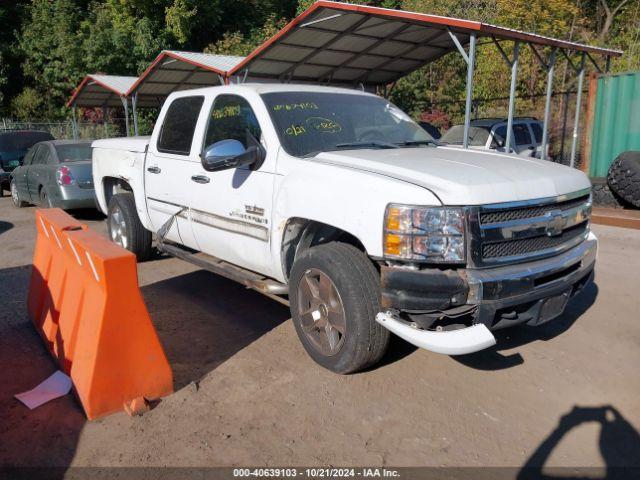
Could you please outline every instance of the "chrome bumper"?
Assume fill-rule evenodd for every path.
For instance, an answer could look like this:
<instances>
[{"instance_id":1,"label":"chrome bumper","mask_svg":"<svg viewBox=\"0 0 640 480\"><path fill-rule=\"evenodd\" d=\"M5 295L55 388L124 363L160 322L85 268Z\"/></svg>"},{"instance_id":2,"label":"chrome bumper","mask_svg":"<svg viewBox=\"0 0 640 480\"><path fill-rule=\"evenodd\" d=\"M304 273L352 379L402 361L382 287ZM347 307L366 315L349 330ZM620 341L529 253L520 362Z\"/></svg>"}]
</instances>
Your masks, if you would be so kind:
<instances>
[{"instance_id":1,"label":"chrome bumper","mask_svg":"<svg viewBox=\"0 0 640 480\"><path fill-rule=\"evenodd\" d=\"M467 304L478 306L477 322L482 323L493 329L501 328L520 323L535 325L542 323L539 318L543 300L552 297L566 293L570 298L591 280L597 254L597 238L591 231L582 243L570 250L554 257L523 264L487 269L466 270L466 277L469 287ZM529 304L529 309L520 312L513 318L495 318L497 314L510 308ZM552 319L546 317L544 321Z\"/></svg>"},{"instance_id":2,"label":"chrome bumper","mask_svg":"<svg viewBox=\"0 0 640 480\"><path fill-rule=\"evenodd\" d=\"M582 243L570 250L554 257L527 263L488 269L470 269L462 271L461 275L468 285L467 304L470 308L476 308L474 325L456 330L423 330L399 318L396 311L388 310L377 314L376 321L389 330L409 342L421 348L448 355L469 354L496 344L495 338L490 331L522 323L537 325L548 321L561 314L568 300L591 281L597 254L597 238L591 232ZM545 310L545 302L550 299L559 299L554 309Z\"/></svg>"}]
</instances>

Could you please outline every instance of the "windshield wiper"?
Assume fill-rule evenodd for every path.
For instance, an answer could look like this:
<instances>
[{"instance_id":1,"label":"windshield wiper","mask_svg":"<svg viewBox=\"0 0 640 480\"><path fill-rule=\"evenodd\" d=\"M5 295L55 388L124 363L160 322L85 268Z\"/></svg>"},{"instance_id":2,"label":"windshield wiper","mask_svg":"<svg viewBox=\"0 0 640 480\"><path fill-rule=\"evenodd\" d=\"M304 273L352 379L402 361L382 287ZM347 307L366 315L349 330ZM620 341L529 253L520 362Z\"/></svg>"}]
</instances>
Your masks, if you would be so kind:
<instances>
[{"instance_id":1,"label":"windshield wiper","mask_svg":"<svg viewBox=\"0 0 640 480\"><path fill-rule=\"evenodd\" d=\"M434 140L429 139L431 140L421 140L405 141L396 143L396 145L403 147L410 146L427 145L431 144L435 146L438 146L443 145L439 142Z\"/></svg>"},{"instance_id":2,"label":"windshield wiper","mask_svg":"<svg viewBox=\"0 0 640 480\"><path fill-rule=\"evenodd\" d=\"M397 144L387 142L379 141L361 141L359 142L355 142L343 143L335 145L336 148L370 148L391 149L400 148Z\"/></svg>"}]
</instances>

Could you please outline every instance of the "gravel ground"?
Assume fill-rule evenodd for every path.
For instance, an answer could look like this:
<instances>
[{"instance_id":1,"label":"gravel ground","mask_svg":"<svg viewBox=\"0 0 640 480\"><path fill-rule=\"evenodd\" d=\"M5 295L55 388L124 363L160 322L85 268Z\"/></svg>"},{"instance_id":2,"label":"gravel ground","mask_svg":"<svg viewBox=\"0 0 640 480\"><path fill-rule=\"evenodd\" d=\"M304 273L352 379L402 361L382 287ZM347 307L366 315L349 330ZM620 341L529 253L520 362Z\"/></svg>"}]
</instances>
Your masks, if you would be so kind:
<instances>
[{"instance_id":1,"label":"gravel ground","mask_svg":"<svg viewBox=\"0 0 640 480\"><path fill-rule=\"evenodd\" d=\"M297 338L286 308L238 285L173 258L160 258L138 265L141 289L174 371L176 392L143 417L131 418L122 413L88 423L71 394L30 411L12 396L35 386L56 369L27 319L25 302L34 240L33 208L15 209L5 197L0 202L0 379L0 466L272 466L301 465L480 466L640 466L640 375L640 296L638 292L640 231L594 226L601 243L595 284L576 297L562 317L540 328L523 327L499 332L497 347L479 353L455 358L417 350L396 338L382 364L364 373L341 377L317 367L307 356ZM105 232L104 221L93 212L75 214L99 232Z\"/></svg>"}]
</instances>

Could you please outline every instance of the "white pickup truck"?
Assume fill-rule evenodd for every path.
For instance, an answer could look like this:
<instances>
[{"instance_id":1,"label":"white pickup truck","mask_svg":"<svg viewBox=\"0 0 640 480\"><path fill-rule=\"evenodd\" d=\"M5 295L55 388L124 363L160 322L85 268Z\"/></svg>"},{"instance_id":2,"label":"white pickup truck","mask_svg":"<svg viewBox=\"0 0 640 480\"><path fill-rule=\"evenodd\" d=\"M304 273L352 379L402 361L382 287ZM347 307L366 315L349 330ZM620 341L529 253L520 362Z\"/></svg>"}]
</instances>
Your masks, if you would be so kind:
<instances>
[{"instance_id":1,"label":"white pickup truck","mask_svg":"<svg viewBox=\"0 0 640 480\"><path fill-rule=\"evenodd\" d=\"M100 140L93 143L93 176L99 208L106 214L111 238L143 259L150 255L153 236L158 249L240 282L290 306L294 326L307 352L319 364L339 374L357 371L376 363L384 354L391 332L420 347L450 355L470 353L495 345L493 330L518 324L538 325L560 315L571 297L592 280L598 240L590 231L590 182L583 173L548 161L441 146L397 107L376 95L347 89L285 84L240 84L176 92L167 98L151 137Z\"/></svg>"}]
</instances>

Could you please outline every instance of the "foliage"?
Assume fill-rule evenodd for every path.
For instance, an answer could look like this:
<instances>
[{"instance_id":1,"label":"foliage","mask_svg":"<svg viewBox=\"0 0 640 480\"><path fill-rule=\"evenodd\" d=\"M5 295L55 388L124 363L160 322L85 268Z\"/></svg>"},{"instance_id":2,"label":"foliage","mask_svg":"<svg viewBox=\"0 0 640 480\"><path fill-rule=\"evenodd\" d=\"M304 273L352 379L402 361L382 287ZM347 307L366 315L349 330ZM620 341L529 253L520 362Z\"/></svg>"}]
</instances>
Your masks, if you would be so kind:
<instances>
[{"instance_id":1,"label":"foliage","mask_svg":"<svg viewBox=\"0 0 640 480\"><path fill-rule=\"evenodd\" d=\"M239 31L225 33L222 39L217 42L206 47L204 51L208 53L212 53L230 55L246 56L250 53L263 42L277 33L285 24L285 19L277 19L274 15L270 15L261 27L252 29L247 35Z\"/></svg>"},{"instance_id":2,"label":"foliage","mask_svg":"<svg viewBox=\"0 0 640 480\"><path fill-rule=\"evenodd\" d=\"M163 48L245 55L274 34L294 16L312 5L312 0L17 0L0 4L0 94L0 113L17 117L62 118L69 114L64 105L72 90L86 73L139 75ZM472 19L571 40L621 48L626 54L610 64L613 71L640 69L640 0L356 0L357 3ZM452 53L402 79L392 88L392 99L413 115L434 116L440 122L459 121L463 113L466 65L459 54ZM507 94L510 80L509 68L493 45L482 45L478 51L474 90L474 98L485 99ZM520 65L517 89L521 97L544 92L545 74L528 46L520 51ZM555 90L575 89L575 76L563 57L557 63ZM479 103L482 114L504 114L505 102ZM519 113L539 108L535 101L518 101ZM513 46L508 42L503 42L506 53L512 55ZM541 48L540 53L547 56L549 51Z\"/></svg>"},{"instance_id":3,"label":"foliage","mask_svg":"<svg viewBox=\"0 0 640 480\"><path fill-rule=\"evenodd\" d=\"M27 120L35 118L38 118L39 111L42 104L42 100L38 92L34 89L30 87L27 87L19 93L12 101L12 107L13 111L17 112L16 117L20 120Z\"/></svg>"}]
</instances>

